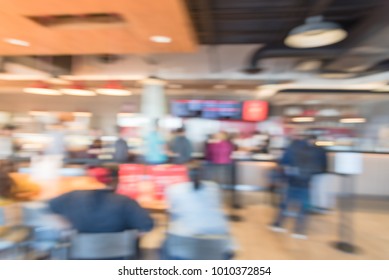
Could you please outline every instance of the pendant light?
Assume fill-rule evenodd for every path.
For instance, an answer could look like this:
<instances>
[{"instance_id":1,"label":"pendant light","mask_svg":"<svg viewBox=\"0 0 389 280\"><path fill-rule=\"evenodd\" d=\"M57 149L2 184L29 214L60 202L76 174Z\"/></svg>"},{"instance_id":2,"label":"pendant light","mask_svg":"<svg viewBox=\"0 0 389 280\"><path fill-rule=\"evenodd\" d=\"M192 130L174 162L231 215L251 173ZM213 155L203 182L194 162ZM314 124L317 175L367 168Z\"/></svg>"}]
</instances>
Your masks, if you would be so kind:
<instances>
[{"instance_id":1,"label":"pendant light","mask_svg":"<svg viewBox=\"0 0 389 280\"><path fill-rule=\"evenodd\" d=\"M95 96L96 94L94 91L86 89L85 85L80 81L74 81L71 87L61 89L61 92L68 95L79 96Z\"/></svg>"},{"instance_id":2,"label":"pendant light","mask_svg":"<svg viewBox=\"0 0 389 280\"><path fill-rule=\"evenodd\" d=\"M96 91L97 93L102 95L119 96L128 96L132 94L131 91L127 90L122 84L121 82L117 81L110 81L106 83L103 88L100 88L96 89Z\"/></svg>"},{"instance_id":3,"label":"pendant light","mask_svg":"<svg viewBox=\"0 0 389 280\"><path fill-rule=\"evenodd\" d=\"M290 31L284 42L288 46L294 48L312 48L325 46L337 43L341 41L347 37L347 32L338 24L333 22L329 22L323 21L323 16L314 16L306 19L305 23L303 25L296 27Z\"/></svg>"},{"instance_id":4,"label":"pendant light","mask_svg":"<svg viewBox=\"0 0 389 280\"><path fill-rule=\"evenodd\" d=\"M51 88L49 84L47 82L41 81L35 81L31 86L27 87L26 87L22 90L26 93L42 95L50 95L57 96L62 94L61 92L55 89Z\"/></svg>"}]
</instances>

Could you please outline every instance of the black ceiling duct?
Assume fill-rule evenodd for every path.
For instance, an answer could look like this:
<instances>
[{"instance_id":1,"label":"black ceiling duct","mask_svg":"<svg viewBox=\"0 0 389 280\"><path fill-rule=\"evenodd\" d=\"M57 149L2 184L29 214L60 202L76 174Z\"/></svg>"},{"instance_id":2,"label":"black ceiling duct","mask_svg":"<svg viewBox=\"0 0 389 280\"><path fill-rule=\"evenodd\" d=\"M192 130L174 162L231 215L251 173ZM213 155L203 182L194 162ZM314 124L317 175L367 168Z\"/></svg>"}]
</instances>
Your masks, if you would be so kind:
<instances>
[{"instance_id":1,"label":"black ceiling duct","mask_svg":"<svg viewBox=\"0 0 389 280\"><path fill-rule=\"evenodd\" d=\"M258 67L258 64L261 59L270 58L294 57L298 58L327 59L331 59L337 56L342 48L339 47L339 45L334 45L329 47L321 48L297 49L291 48L284 46L271 46L261 47L256 50L250 57L246 66L243 71L248 74L254 74L259 73L262 69Z\"/></svg>"}]
</instances>

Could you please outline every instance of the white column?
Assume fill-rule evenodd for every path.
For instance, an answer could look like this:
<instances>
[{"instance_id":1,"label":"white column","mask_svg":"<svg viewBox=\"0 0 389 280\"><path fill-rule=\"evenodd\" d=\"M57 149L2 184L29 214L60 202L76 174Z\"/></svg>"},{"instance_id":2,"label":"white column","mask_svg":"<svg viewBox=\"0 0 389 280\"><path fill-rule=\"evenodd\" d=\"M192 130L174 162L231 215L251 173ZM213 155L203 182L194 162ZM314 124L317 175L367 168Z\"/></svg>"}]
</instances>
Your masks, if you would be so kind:
<instances>
[{"instance_id":1,"label":"white column","mask_svg":"<svg viewBox=\"0 0 389 280\"><path fill-rule=\"evenodd\" d=\"M151 119L155 119L160 118L166 115L167 111L167 107L164 86L165 85L164 81L156 79L147 79L143 81L143 90L141 100L141 114L145 117Z\"/></svg>"}]
</instances>

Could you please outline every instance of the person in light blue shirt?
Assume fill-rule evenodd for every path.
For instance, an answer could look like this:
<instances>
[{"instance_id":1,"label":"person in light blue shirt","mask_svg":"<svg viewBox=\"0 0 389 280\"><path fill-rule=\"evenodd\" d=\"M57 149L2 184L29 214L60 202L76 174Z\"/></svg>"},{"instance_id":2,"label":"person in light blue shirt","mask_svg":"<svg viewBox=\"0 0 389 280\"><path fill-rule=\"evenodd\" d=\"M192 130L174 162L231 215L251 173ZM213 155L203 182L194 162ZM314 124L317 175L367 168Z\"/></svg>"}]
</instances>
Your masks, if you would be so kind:
<instances>
[{"instance_id":1,"label":"person in light blue shirt","mask_svg":"<svg viewBox=\"0 0 389 280\"><path fill-rule=\"evenodd\" d=\"M154 129L146 136L145 143L145 162L149 164L162 164L167 162L168 158L166 154L166 142L165 140L158 130L158 124L156 120L156 124Z\"/></svg>"}]
</instances>

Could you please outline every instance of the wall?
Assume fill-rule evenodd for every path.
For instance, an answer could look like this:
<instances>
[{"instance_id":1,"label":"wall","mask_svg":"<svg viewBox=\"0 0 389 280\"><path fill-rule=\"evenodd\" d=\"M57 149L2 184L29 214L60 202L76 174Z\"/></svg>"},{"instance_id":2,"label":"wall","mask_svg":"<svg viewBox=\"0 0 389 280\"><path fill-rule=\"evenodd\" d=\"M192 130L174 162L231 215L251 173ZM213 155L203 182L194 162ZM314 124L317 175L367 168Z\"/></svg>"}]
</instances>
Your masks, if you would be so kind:
<instances>
[{"instance_id":1,"label":"wall","mask_svg":"<svg viewBox=\"0 0 389 280\"><path fill-rule=\"evenodd\" d=\"M135 112L139 112L139 95L122 97L112 96L104 96L100 95L93 97L65 96L50 96L36 95L21 93L13 93L11 94L0 94L0 111L5 111L13 113L26 113L30 111L64 111L68 112L79 111L88 111L93 113L92 122L92 126L95 128L102 128L106 134L111 134L115 132L116 120L116 114L121 111L123 105L131 102L134 106Z\"/></svg>"}]
</instances>

